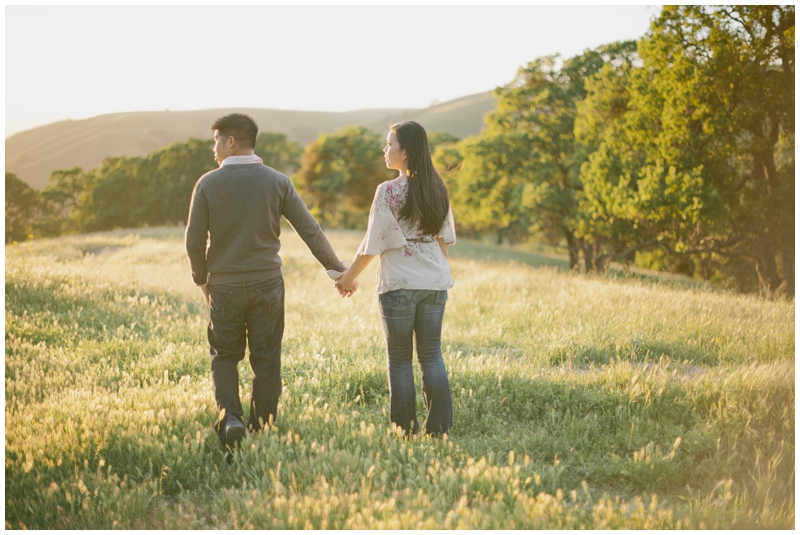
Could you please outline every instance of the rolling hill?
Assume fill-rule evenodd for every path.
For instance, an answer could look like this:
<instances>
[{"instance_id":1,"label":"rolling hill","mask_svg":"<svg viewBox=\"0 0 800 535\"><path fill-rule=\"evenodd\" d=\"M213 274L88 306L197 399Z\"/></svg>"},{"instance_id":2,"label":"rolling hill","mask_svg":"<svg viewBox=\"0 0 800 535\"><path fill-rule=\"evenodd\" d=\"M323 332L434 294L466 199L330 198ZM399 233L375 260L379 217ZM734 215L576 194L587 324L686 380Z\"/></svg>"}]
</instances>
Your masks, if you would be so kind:
<instances>
[{"instance_id":1,"label":"rolling hill","mask_svg":"<svg viewBox=\"0 0 800 535\"><path fill-rule=\"evenodd\" d=\"M282 132L292 139L304 145L314 140L318 134L348 125L362 125L384 133L388 124L402 120L417 120L430 131L444 131L460 137L477 134L483 126L483 116L494 107L494 99L490 91L457 99L423 109L381 109L332 112L296 111L253 108L236 109L230 108L190 111L166 111L134 112L107 114L86 119L61 121L18 133L6 139L6 172L12 172L33 187L40 189L47 185L51 170L80 167L86 170L96 167L108 156L143 156L164 146L194 138L211 138L209 127L218 116L236 111L250 114L259 125L260 131Z\"/></svg>"}]
</instances>

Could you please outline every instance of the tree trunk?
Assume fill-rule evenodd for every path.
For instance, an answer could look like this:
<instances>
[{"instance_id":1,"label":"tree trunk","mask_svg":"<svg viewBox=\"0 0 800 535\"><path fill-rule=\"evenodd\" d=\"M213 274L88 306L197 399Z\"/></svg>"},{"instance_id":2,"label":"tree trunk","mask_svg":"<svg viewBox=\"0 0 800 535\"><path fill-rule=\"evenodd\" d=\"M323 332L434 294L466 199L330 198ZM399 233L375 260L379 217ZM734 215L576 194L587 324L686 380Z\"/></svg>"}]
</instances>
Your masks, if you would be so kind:
<instances>
[{"instance_id":1,"label":"tree trunk","mask_svg":"<svg viewBox=\"0 0 800 535\"><path fill-rule=\"evenodd\" d=\"M583 245L582 249L584 260L584 264L585 272L588 273L597 271L595 256L595 249L593 244L588 244L582 241Z\"/></svg>"},{"instance_id":2,"label":"tree trunk","mask_svg":"<svg viewBox=\"0 0 800 535\"><path fill-rule=\"evenodd\" d=\"M756 259L756 270L759 281L760 291L767 295L772 295L778 289L782 282L777 268L776 253L771 234L767 232L762 232L756 239L756 243L754 243L754 255Z\"/></svg>"},{"instance_id":3,"label":"tree trunk","mask_svg":"<svg viewBox=\"0 0 800 535\"><path fill-rule=\"evenodd\" d=\"M598 273L604 273L608 268L610 264L612 259L612 255L606 254L608 255L603 255L596 257L595 264L595 268Z\"/></svg>"},{"instance_id":4,"label":"tree trunk","mask_svg":"<svg viewBox=\"0 0 800 535\"><path fill-rule=\"evenodd\" d=\"M785 289L787 296L793 298L795 295L795 253L794 230L792 228L791 235L782 241L780 249L781 250L783 278L786 284Z\"/></svg>"},{"instance_id":5,"label":"tree trunk","mask_svg":"<svg viewBox=\"0 0 800 535\"><path fill-rule=\"evenodd\" d=\"M765 118L765 125L768 131L765 136L763 127L754 129L754 138L757 142L753 162L755 167L756 175L762 178L765 192L767 197L766 204L767 209L763 229L757 233L754 248L756 260L756 270L761 291L771 296L777 291L784 291L790 295L794 295L794 217L789 223L786 219L787 213L794 214L793 187L788 190L782 183L775 161L774 154L779 132L779 120L775 115ZM783 263L783 278L779 273L777 263L777 255L780 250ZM786 234L791 235L791 247L787 243ZM786 198L787 193L791 198L791 205Z\"/></svg>"},{"instance_id":6,"label":"tree trunk","mask_svg":"<svg viewBox=\"0 0 800 535\"><path fill-rule=\"evenodd\" d=\"M509 246L513 247L517 242L517 237L516 233L513 228L510 226L505 229L506 231L506 239Z\"/></svg>"},{"instance_id":7,"label":"tree trunk","mask_svg":"<svg viewBox=\"0 0 800 535\"><path fill-rule=\"evenodd\" d=\"M568 229L564 229L569 254L570 270L576 270L579 266L579 246L578 241L575 237L573 233Z\"/></svg>"}]
</instances>

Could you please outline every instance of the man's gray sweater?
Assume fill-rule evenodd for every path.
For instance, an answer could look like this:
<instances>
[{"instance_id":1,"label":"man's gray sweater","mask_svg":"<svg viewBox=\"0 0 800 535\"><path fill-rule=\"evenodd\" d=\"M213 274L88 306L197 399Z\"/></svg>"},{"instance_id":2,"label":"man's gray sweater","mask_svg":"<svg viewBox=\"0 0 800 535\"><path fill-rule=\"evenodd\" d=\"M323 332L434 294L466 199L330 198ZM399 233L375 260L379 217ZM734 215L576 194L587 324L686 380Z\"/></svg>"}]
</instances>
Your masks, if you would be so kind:
<instances>
[{"instance_id":1,"label":"man's gray sweater","mask_svg":"<svg viewBox=\"0 0 800 535\"><path fill-rule=\"evenodd\" d=\"M185 239L193 279L196 284L214 283L219 284L269 279L280 276L282 263L278 253L280 249L280 217L284 215L325 269L340 271L345 269L315 219L311 215L287 176L259 163L227 165L207 173L198 180L193 191Z\"/></svg>"}]
</instances>

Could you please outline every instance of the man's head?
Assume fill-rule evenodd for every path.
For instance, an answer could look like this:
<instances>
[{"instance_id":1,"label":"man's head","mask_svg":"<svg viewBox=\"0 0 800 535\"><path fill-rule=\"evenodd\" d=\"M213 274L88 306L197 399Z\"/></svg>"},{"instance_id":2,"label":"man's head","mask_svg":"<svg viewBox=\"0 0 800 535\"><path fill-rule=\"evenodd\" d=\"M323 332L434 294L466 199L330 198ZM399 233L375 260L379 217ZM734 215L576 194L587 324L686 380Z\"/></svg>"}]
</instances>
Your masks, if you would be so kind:
<instances>
[{"instance_id":1,"label":"man's head","mask_svg":"<svg viewBox=\"0 0 800 535\"><path fill-rule=\"evenodd\" d=\"M258 130L258 126L252 118L245 114L234 113L219 118L212 124L211 128L214 132L214 152L215 160L220 164L227 156L246 154L253 154Z\"/></svg>"}]
</instances>

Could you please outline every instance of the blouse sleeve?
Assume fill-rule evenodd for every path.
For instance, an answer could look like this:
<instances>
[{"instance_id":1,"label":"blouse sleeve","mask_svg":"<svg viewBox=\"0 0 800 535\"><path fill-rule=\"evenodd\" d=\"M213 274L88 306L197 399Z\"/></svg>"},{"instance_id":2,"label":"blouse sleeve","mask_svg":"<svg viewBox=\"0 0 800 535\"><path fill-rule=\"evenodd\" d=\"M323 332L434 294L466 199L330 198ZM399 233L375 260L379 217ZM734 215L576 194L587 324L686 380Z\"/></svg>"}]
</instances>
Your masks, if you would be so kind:
<instances>
[{"instance_id":1,"label":"blouse sleeve","mask_svg":"<svg viewBox=\"0 0 800 535\"><path fill-rule=\"evenodd\" d=\"M456 243L456 238L454 220L452 212L452 207L450 207L446 218L441 230L438 235L441 237L446 244L452 245Z\"/></svg>"},{"instance_id":2,"label":"blouse sleeve","mask_svg":"<svg viewBox=\"0 0 800 535\"><path fill-rule=\"evenodd\" d=\"M357 252L358 255L378 255L387 250L399 248L407 245L408 243L394 215L390 209L385 185L381 185L377 189L370 212L367 232Z\"/></svg>"}]
</instances>

